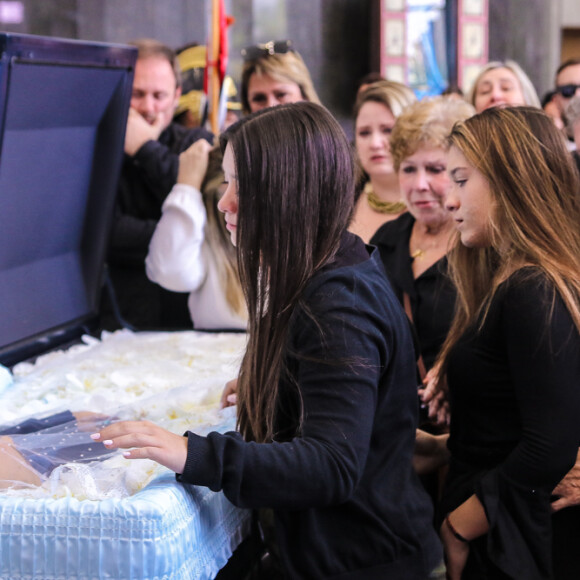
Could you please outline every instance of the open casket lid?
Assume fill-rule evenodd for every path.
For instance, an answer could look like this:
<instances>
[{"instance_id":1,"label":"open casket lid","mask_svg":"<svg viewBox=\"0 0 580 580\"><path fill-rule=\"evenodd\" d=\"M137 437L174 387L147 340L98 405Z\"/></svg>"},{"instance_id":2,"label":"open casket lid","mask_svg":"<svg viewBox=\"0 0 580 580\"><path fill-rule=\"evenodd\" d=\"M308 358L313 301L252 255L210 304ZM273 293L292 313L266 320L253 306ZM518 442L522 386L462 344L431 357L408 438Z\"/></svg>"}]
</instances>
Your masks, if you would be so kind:
<instances>
[{"instance_id":1,"label":"open casket lid","mask_svg":"<svg viewBox=\"0 0 580 580\"><path fill-rule=\"evenodd\" d=\"M0 33L0 305L0 363L10 365L70 340L88 330L97 318L105 258L123 152L124 137L137 52L134 47L23 35Z\"/></svg>"}]
</instances>

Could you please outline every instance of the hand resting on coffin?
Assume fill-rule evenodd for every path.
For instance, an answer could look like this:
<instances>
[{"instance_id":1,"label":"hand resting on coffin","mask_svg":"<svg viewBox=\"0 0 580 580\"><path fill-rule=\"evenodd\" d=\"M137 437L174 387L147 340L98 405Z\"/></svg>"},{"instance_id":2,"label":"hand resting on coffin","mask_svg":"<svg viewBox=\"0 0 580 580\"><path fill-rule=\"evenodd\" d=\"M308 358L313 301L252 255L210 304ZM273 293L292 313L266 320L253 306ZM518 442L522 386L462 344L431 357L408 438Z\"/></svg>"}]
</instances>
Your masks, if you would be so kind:
<instances>
[{"instance_id":1,"label":"hand resting on coffin","mask_svg":"<svg viewBox=\"0 0 580 580\"><path fill-rule=\"evenodd\" d=\"M91 435L92 440L103 443L107 449L131 449L122 454L129 459L151 459L179 474L183 473L187 456L187 438L170 432L148 421L123 421L107 426L99 432ZM220 408L236 405L237 393L237 378L227 382L222 394L220 402Z\"/></svg>"},{"instance_id":2,"label":"hand resting on coffin","mask_svg":"<svg viewBox=\"0 0 580 580\"><path fill-rule=\"evenodd\" d=\"M148 421L123 421L107 426L98 433L91 435L91 439L103 443L107 449L131 449L122 454L129 459L151 459L179 474L183 473L187 456L187 438L170 432Z\"/></svg>"}]
</instances>

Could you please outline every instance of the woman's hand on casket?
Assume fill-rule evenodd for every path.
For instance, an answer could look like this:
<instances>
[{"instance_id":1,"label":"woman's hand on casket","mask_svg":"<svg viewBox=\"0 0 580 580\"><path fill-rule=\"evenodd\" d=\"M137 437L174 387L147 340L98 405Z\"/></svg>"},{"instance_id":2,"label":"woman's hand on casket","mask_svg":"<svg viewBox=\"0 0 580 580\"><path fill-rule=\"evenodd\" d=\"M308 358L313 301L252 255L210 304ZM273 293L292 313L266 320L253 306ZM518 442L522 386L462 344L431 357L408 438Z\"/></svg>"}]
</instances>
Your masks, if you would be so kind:
<instances>
[{"instance_id":1,"label":"woman's hand on casket","mask_svg":"<svg viewBox=\"0 0 580 580\"><path fill-rule=\"evenodd\" d=\"M108 426L91 436L95 441L101 442L109 449L130 449L122 454L129 459L151 459L179 474L183 473L187 456L187 438L170 432L148 421L122 421Z\"/></svg>"}]
</instances>

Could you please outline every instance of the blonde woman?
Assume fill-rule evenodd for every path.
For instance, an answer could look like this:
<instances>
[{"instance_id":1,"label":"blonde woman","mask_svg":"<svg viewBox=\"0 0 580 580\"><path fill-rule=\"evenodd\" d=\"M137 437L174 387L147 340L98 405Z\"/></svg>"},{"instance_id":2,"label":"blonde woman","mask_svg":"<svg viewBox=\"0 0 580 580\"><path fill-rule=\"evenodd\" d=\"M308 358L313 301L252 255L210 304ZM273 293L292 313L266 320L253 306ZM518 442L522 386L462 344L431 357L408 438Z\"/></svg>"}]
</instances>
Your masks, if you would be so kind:
<instances>
[{"instance_id":1,"label":"blonde woman","mask_svg":"<svg viewBox=\"0 0 580 580\"><path fill-rule=\"evenodd\" d=\"M274 41L247 47L241 51L244 61L241 80L241 100L243 113L246 114L276 105L304 101L320 104L318 96L314 88L310 74L301 56L293 49L291 41Z\"/></svg>"},{"instance_id":2,"label":"blonde woman","mask_svg":"<svg viewBox=\"0 0 580 580\"><path fill-rule=\"evenodd\" d=\"M177 182L162 206L162 215L151 240L146 261L146 271L149 279L172 291L179 292L189 292L188 305L195 329L214 330L246 330L247 315L238 274L235 251L231 246L223 217L216 208L222 192L223 176L220 169L221 157L218 150L210 151L211 147L204 141L198 142L180 155Z\"/></svg>"},{"instance_id":3,"label":"blonde woman","mask_svg":"<svg viewBox=\"0 0 580 580\"><path fill-rule=\"evenodd\" d=\"M399 180L400 191L408 210L395 220L386 223L371 237L371 244L376 245L396 295L403 306L407 306L416 331L425 370L431 369L447 334L452 319L456 293L447 276L447 254L455 230L452 216L445 207L446 197L451 184L447 171L447 138L454 124L473 115L474 108L464 101L438 97L409 105L398 118L392 132L390 142L394 169Z\"/></svg>"},{"instance_id":4,"label":"blonde woman","mask_svg":"<svg viewBox=\"0 0 580 580\"><path fill-rule=\"evenodd\" d=\"M382 224L397 217L407 209L399 189L398 178L393 166L389 140L396 119L408 105L416 101L416 97L411 89L400 83L391 81L378 81L370 86L358 96L354 107L355 129L355 145L360 164L367 176L368 180L356 204L350 230L367 242Z\"/></svg>"},{"instance_id":5,"label":"blonde woman","mask_svg":"<svg viewBox=\"0 0 580 580\"><path fill-rule=\"evenodd\" d=\"M505 61L493 61L484 66L480 71L467 95L467 101L473 105L478 113L490 107L499 106L516 106L527 105L541 108L541 103L536 91L530 79L519 65L510 59Z\"/></svg>"}]
</instances>

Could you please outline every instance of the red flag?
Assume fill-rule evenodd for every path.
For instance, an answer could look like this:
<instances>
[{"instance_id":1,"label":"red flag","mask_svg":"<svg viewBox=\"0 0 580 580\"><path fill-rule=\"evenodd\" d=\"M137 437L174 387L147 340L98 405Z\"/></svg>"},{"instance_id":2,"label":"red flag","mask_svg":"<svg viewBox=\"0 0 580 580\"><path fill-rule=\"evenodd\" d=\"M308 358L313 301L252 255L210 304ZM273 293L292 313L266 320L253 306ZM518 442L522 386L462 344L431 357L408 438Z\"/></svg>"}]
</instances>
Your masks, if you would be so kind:
<instances>
[{"instance_id":1,"label":"red flag","mask_svg":"<svg viewBox=\"0 0 580 580\"><path fill-rule=\"evenodd\" d=\"M208 43L206 75L204 82L204 90L209 97L210 103L210 119L213 133L219 133L218 120L220 93L220 89L226 74L228 59L228 50L227 29L229 25L233 23L233 18L226 15L225 11L224 0L212 0L212 16L211 37Z\"/></svg>"},{"instance_id":2,"label":"red flag","mask_svg":"<svg viewBox=\"0 0 580 580\"><path fill-rule=\"evenodd\" d=\"M219 9L219 36L220 42L219 46L218 67L220 82L220 86L222 85L225 77L227 68L229 51L227 32L227 28L233 21L233 17L228 17L225 13L224 0L220 0Z\"/></svg>"}]
</instances>

